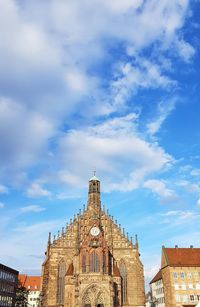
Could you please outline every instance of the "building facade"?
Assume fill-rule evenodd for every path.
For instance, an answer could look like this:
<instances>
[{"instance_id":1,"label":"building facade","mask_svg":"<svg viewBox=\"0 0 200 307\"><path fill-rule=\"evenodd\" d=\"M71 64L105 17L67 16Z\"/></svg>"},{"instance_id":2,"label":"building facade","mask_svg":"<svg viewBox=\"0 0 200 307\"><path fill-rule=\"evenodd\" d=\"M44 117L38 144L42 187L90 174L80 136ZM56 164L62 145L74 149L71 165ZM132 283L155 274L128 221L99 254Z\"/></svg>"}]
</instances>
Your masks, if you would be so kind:
<instances>
[{"instance_id":1,"label":"building facade","mask_svg":"<svg viewBox=\"0 0 200 307\"><path fill-rule=\"evenodd\" d=\"M18 281L18 271L17 271L2 264L0 264L0 307L8 306L10 307L14 307L15 305L16 296L16 292Z\"/></svg>"},{"instance_id":2,"label":"building facade","mask_svg":"<svg viewBox=\"0 0 200 307\"><path fill-rule=\"evenodd\" d=\"M100 192L100 182L95 175L89 182L88 201L87 208L80 212L60 234L51 242L50 236L48 243L45 262L43 263L42 274L42 307L56 307L60 306L67 307L116 307L120 306L139 307L145 306L143 266L140 260L137 238L134 245L121 228L101 207Z\"/></svg>"},{"instance_id":3,"label":"building facade","mask_svg":"<svg viewBox=\"0 0 200 307\"><path fill-rule=\"evenodd\" d=\"M22 274L23 275L19 275L19 280L20 284L28 290L28 306L33 307L38 307L40 306L41 294L41 276L30 276Z\"/></svg>"},{"instance_id":4,"label":"building facade","mask_svg":"<svg viewBox=\"0 0 200 307\"><path fill-rule=\"evenodd\" d=\"M153 279L151 283L151 287L155 289L156 282L160 280L160 285L163 284L164 294L165 306L176 307L182 307L197 306L200 301L200 248L195 248L192 246L189 248L178 248L178 245L174 248L165 248L164 245L162 249L161 268L160 275L157 281ZM159 296L154 292L156 299Z\"/></svg>"},{"instance_id":5,"label":"building facade","mask_svg":"<svg viewBox=\"0 0 200 307\"><path fill-rule=\"evenodd\" d=\"M152 301L154 301L157 306L161 307L165 307L164 287L162 277L162 272L160 269L159 272L158 272L150 283L151 287Z\"/></svg>"}]
</instances>

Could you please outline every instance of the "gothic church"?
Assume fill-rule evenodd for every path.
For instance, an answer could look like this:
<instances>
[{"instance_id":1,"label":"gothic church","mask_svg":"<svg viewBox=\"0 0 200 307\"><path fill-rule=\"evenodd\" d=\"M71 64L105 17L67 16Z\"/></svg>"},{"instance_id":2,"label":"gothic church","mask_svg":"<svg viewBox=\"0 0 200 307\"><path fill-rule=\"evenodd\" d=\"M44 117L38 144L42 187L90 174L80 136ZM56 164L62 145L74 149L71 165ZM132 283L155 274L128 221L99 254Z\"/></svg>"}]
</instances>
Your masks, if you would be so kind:
<instances>
[{"instance_id":1,"label":"gothic church","mask_svg":"<svg viewBox=\"0 0 200 307\"><path fill-rule=\"evenodd\" d=\"M121 226L114 222L113 218L102 209L100 197L100 180L94 175L89 181L88 201L87 208L78 214L62 232L58 237L51 242L51 237L49 237L45 260L42 269L42 307L122 307L141 307L145 306L143 266L140 260L137 238L134 244L121 229Z\"/></svg>"}]
</instances>

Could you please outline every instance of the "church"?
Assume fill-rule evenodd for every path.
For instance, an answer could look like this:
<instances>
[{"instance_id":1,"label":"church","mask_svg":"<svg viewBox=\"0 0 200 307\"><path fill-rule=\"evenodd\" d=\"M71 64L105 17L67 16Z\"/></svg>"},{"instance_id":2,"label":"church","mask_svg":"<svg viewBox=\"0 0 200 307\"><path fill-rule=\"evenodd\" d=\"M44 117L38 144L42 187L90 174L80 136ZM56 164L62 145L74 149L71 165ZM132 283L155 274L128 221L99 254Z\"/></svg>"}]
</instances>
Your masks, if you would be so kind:
<instances>
[{"instance_id":1,"label":"church","mask_svg":"<svg viewBox=\"0 0 200 307\"><path fill-rule=\"evenodd\" d=\"M46 253L46 258L42 266L42 307L129 307L145 307L144 279L143 266L140 259L137 236L134 243L129 238L113 218L101 207L100 190L100 181L95 175L89 180L88 199L87 208L85 208L76 215L57 237L51 243L51 234L49 237Z\"/></svg>"}]
</instances>

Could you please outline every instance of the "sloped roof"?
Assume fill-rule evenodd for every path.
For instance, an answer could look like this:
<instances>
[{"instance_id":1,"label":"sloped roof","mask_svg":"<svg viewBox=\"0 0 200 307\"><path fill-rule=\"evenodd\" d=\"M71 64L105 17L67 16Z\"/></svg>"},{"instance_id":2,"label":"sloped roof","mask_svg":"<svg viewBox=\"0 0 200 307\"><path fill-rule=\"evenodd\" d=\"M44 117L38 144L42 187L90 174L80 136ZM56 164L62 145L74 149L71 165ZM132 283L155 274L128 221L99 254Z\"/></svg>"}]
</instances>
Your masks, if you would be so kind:
<instances>
[{"instance_id":1,"label":"sloped roof","mask_svg":"<svg viewBox=\"0 0 200 307\"><path fill-rule=\"evenodd\" d=\"M162 279L162 272L160 269L159 271L154 277L151 281L150 284L155 282L161 279Z\"/></svg>"},{"instance_id":2,"label":"sloped roof","mask_svg":"<svg viewBox=\"0 0 200 307\"><path fill-rule=\"evenodd\" d=\"M119 269L116 264L115 264L113 268L113 275L116 277L120 277L120 273Z\"/></svg>"},{"instance_id":3,"label":"sloped roof","mask_svg":"<svg viewBox=\"0 0 200 307\"><path fill-rule=\"evenodd\" d=\"M40 291L41 289L41 276L31 276L20 274L18 278L20 283L21 283L21 285L25 287L27 289L31 291Z\"/></svg>"},{"instance_id":4,"label":"sloped roof","mask_svg":"<svg viewBox=\"0 0 200 307\"><path fill-rule=\"evenodd\" d=\"M166 257L167 257L167 264L171 266L200 266L200 248L192 248L194 247L188 248L180 248L176 247L178 248L164 248Z\"/></svg>"},{"instance_id":5,"label":"sloped roof","mask_svg":"<svg viewBox=\"0 0 200 307\"><path fill-rule=\"evenodd\" d=\"M66 271L66 275L73 275L74 273L74 268L73 263L71 263L68 268L67 273Z\"/></svg>"}]
</instances>

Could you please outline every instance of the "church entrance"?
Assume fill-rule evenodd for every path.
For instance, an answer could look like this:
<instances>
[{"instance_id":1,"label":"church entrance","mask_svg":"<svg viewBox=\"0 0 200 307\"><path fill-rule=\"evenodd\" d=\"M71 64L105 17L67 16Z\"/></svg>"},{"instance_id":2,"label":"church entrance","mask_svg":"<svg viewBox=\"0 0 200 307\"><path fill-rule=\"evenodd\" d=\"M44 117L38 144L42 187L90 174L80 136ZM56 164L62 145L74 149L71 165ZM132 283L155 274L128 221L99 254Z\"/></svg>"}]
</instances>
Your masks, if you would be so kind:
<instances>
[{"instance_id":1,"label":"church entrance","mask_svg":"<svg viewBox=\"0 0 200 307\"><path fill-rule=\"evenodd\" d=\"M106 290L107 289L103 289L95 284L93 284L85 290L82 297L82 302L81 307L110 307L109 302L108 294Z\"/></svg>"}]
</instances>

